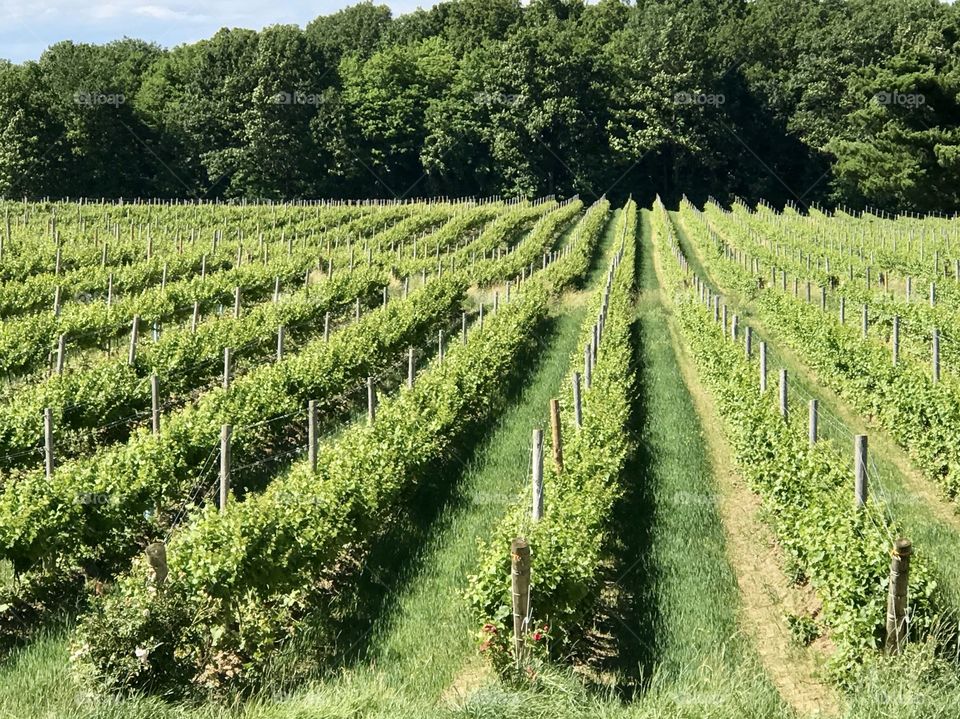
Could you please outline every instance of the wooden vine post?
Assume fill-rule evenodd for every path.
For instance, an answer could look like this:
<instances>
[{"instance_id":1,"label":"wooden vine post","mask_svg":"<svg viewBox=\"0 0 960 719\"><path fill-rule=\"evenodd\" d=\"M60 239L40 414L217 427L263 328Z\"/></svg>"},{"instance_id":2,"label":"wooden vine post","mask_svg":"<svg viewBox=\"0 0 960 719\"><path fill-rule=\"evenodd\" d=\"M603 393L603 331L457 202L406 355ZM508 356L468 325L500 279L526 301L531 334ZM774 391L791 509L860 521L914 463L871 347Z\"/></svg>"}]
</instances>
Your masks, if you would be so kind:
<instances>
[{"instance_id":1,"label":"wooden vine post","mask_svg":"<svg viewBox=\"0 0 960 719\"><path fill-rule=\"evenodd\" d=\"M229 347L225 347L223 354L223 367L222 386L224 390L229 389L231 381L232 367L232 349Z\"/></svg>"},{"instance_id":2,"label":"wooden vine post","mask_svg":"<svg viewBox=\"0 0 960 719\"><path fill-rule=\"evenodd\" d=\"M44 434L45 456L45 475L48 481L52 478L54 470L54 445L52 409L48 407L44 409Z\"/></svg>"},{"instance_id":3,"label":"wooden vine post","mask_svg":"<svg viewBox=\"0 0 960 719\"><path fill-rule=\"evenodd\" d=\"M789 418L788 391L788 374L786 369L781 369L779 376L779 406L780 414L787 422Z\"/></svg>"},{"instance_id":4,"label":"wooden vine post","mask_svg":"<svg viewBox=\"0 0 960 719\"><path fill-rule=\"evenodd\" d=\"M128 365L133 366L135 363L139 329L139 315L135 315L132 320L130 339L128 357Z\"/></svg>"},{"instance_id":5,"label":"wooden vine post","mask_svg":"<svg viewBox=\"0 0 960 719\"><path fill-rule=\"evenodd\" d=\"M868 494L868 477L867 472L868 450L868 439L866 435L856 435L854 441L855 445L854 452L855 486L855 499L857 507L864 507L866 503Z\"/></svg>"},{"instance_id":6,"label":"wooden vine post","mask_svg":"<svg viewBox=\"0 0 960 719\"><path fill-rule=\"evenodd\" d=\"M318 430L317 426L318 422L318 417L317 404L316 400L309 400L308 407L308 458L311 469L315 474L317 468Z\"/></svg>"},{"instance_id":7,"label":"wooden vine post","mask_svg":"<svg viewBox=\"0 0 960 719\"><path fill-rule=\"evenodd\" d=\"M544 504L543 489L543 458L542 454L543 444L543 431L539 428L533 430L532 445L532 518L535 522L540 520L543 515Z\"/></svg>"},{"instance_id":8,"label":"wooden vine post","mask_svg":"<svg viewBox=\"0 0 960 719\"><path fill-rule=\"evenodd\" d=\"M809 444L812 446L816 444L818 440L818 399L810 399L808 406L808 434Z\"/></svg>"},{"instance_id":9,"label":"wooden vine post","mask_svg":"<svg viewBox=\"0 0 960 719\"><path fill-rule=\"evenodd\" d=\"M907 600L910 558L912 554L912 545L910 540L901 538L895 541L891 556L886 622L886 636L885 649L888 654L899 654L908 641L908 627Z\"/></svg>"},{"instance_id":10,"label":"wooden vine post","mask_svg":"<svg viewBox=\"0 0 960 719\"><path fill-rule=\"evenodd\" d=\"M376 417L377 401L377 396L376 392L375 381L372 376L368 376L367 381L368 409L368 424L372 425L375 421Z\"/></svg>"},{"instance_id":11,"label":"wooden vine post","mask_svg":"<svg viewBox=\"0 0 960 719\"><path fill-rule=\"evenodd\" d=\"M231 450L232 425L228 424L223 424L221 434L220 473L219 496L219 510L221 513L225 512L230 490Z\"/></svg>"},{"instance_id":12,"label":"wooden vine post","mask_svg":"<svg viewBox=\"0 0 960 719\"><path fill-rule=\"evenodd\" d=\"M557 472L562 474L564 466L563 462L562 441L559 400L557 399L550 399L550 406L553 460Z\"/></svg>"},{"instance_id":13,"label":"wooden vine post","mask_svg":"<svg viewBox=\"0 0 960 719\"><path fill-rule=\"evenodd\" d=\"M152 433L158 436L160 429L160 414L159 391L159 383L157 374L152 374L150 378L151 394L151 401Z\"/></svg>"},{"instance_id":14,"label":"wooden vine post","mask_svg":"<svg viewBox=\"0 0 960 719\"><path fill-rule=\"evenodd\" d=\"M531 559L530 548L526 540L522 538L515 538L511 544L511 577L514 647L515 660L518 668L522 660L524 644L524 636L527 629L529 609L531 568Z\"/></svg>"},{"instance_id":15,"label":"wooden vine post","mask_svg":"<svg viewBox=\"0 0 960 719\"><path fill-rule=\"evenodd\" d=\"M574 372L572 377L573 391L574 414L575 424L579 430L582 426L582 411L581 388L581 374L578 372Z\"/></svg>"}]
</instances>

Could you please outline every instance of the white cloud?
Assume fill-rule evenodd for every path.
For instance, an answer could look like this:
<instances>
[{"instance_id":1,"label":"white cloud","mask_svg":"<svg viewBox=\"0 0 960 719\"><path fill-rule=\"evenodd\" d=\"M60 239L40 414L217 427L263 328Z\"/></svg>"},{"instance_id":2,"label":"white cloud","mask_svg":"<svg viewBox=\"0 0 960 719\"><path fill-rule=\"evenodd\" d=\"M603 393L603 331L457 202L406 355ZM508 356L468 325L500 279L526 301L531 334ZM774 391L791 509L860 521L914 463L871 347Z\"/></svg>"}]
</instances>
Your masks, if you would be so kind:
<instances>
[{"instance_id":1,"label":"white cloud","mask_svg":"<svg viewBox=\"0 0 960 719\"><path fill-rule=\"evenodd\" d=\"M159 5L142 5L134 8L133 13L157 20L170 21L178 21L193 22L205 20L208 16L200 14L196 14Z\"/></svg>"},{"instance_id":2,"label":"white cloud","mask_svg":"<svg viewBox=\"0 0 960 719\"><path fill-rule=\"evenodd\" d=\"M207 0L201 5L195 0L20 0L0 0L0 57L18 62L38 58L45 48L59 41L102 43L127 36L171 46L211 36L222 27L240 27L258 30L272 24L307 24L317 16L334 12L360 0L313 0L309 2L290 0ZM395 14L409 12L419 6L429 7L436 3L430 0L376 0L393 8Z\"/></svg>"}]
</instances>

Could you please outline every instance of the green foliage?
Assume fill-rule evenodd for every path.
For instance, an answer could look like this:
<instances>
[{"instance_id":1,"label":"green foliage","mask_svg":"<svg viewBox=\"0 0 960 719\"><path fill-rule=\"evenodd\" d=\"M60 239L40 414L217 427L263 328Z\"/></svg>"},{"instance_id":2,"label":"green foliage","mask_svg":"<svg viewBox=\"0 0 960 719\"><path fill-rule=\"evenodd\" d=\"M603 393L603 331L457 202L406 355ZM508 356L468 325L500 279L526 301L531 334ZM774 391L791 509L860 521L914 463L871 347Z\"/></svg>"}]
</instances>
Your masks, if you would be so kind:
<instances>
[{"instance_id":1,"label":"green foliage","mask_svg":"<svg viewBox=\"0 0 960 719\"><path fill-rule=\"evenodd\" d=\"M960 492L960 441L955 430L960 418L960 395L953 381L934 383L927 365L906 354L893 366L885 335L877 342L877 333L886 333L894 316L902 317L905 325L917 327L938 326L951 335L959 330L955 308L946 303L939 309L875 295L859 281L844 280L838 290L848 300L851 313L862 303L868 305L874 324L870 340L865 342L858 327L840 323L839 318L782 291L780 284L759 289L753 276L738 264L725 261L717 244L710 250L732 286L751 286L751 296L763 313L764 321L804 355L819 377L861 413L889 431L908 452L927 476L942 487L948 496L955 499ZM709 217L722 221L727 234L741 242L742 236L723 214L713 209Z\"/></svg>"},{"instance_id":2,"label":"green foliage","mask_svg":"<svg viewBox=\"0 0 960 719\"><path fill-rule=\"evenodd\" d=\"M824 439L809 447L803 422L784 423L774 400L772 389L759 393L757 362L746 358L741 347L729 340L723 328L713 321L711 311L696 300L688 279L677 263L678 250L665 209L661 204L655 211L655 239L684 338L690 347L702 380L712 393L740 471L760 498L781 546L807 578L822 603L822 618L837 648L829 663L839 678L849 680L856 665L880 646L886 610L886 596L891 538L900 536L896 521L886 516L881 506L872 497L864 508L856 508L851 496L850 468L831 441ZM934 627L940 606L937 586L921 553L916 554L911 564L910 587L912 635L922 636Z\"/></svg>"},{"instance_id":3,"label":"green foliage","mask_svg":"<svg viewBox=\"0 0 960 719\"><path fill-rule=\"evenodd\" d=\"M600 196L668 186L675 202L682 188L694 198L766 197L776 203L821 201L920 210L956 209L957 136L956 95L960 14L952 4L924 0L845 0L841 2L709 0L685 2L450 0L393 17L389 6L367 0L299 26L271 26L258 31L224 28L209 38L166 50L130 38L99 46L64 42L50 47L38 61L0 67L0 195L275 198L502 194ZM928 98L921 109L875 103L873 95L898 91ZM78 91L124 95L123 103L81 105L72 100ZM710 102L677 101L703 95Z\"/></svg>"},{"instance_id":4,"label":"green foliage","mask_svg":"<svg viewBox=\"0 0 960 719\"><path fill-rule=\"evenodd\" d=\"M157 374L163 397L183 397L221 375L224 348L232 348L234 360L268 357L276 346L278 327L283 326L292 334L307 330L306 337L321 331L327 311L335 316L352 307L355 297L366 308L379 302L385 282L381 271L361 270L336 276L314 288L302 289L276 303L260 304L238 317L215 317L198 325L195 332L182 328L164 332L156 342L144 342L132 366L123 352L87 371L70 371L17 391L17 402L0 405L0 454L4 468L38 466L40 457L35 448L43 432L44 408L51 408L57 435L57 456L62 461L128 435L133 414L151 409L150 374Z\"/></svg>"},{"instance_id":5,"label":"green foliage","mask_svg":"<svg viewBox=\"0 0 960 719\"><path fill-rule=\"evenodd\" d=\"M460 307L464 289L462 281L452 276L429 283L405 300L396 300L365 315L357 322L332 335L329 342L315 340L296 354L237 378L228 389L213 389L196 402L166 418L158 436L141 429L125 444L61 466L50 481L40 472L30 473L3 488L0 504L0 555L12 562L17 571L42 578L47 572L82 572L95 576L108 576L126 565L139 546L164 535L185 505L204 497L211 481L205 470L218 445L221 425L231 422L236 428L230 448L237 466L259 460L287 430L285 424L260 420L301 410L309 399L317 400L322 413L337 406L339 396L392 362L404 348L434 334L436 326Z\"/></svg>"},{"instance_id":6,"label":"green foliage","mask_svg":"<svg viewBox=\"0 0 960 719\"><path fill-rule=\"evenodd\" d=\"M531 594L534 610L533 621L552 638L551 651L561 654L581 628L577 625L596 593L603 550L607 545L612 506L622 494L622 473L633 444L628 430L632 391L632 340L635 237L637 228L636 204L631 202L623 211L617 227L610 268L612 279L607 319L590 388L582 389L583 427L577 428L573 417L572 388L568 381L563 397L562 423L564 466L562 473L551 463L544 470L544 516L536 523L530 517L531 491L525 491L484 544L477 573L470 578L468 596L480 624L484 625L481 648L499 671L506 671L512 665L504 655L512 629L509 546L515 537L525 537L531 548ZM571 359L572 366L580 365L605 293L599 290L592 299L578 348ZM599 235L605 223L596 223L590 232Z\"/></svg>"},{"instance_id":7,"label":"green foliage","mask_svg":"<svg viewBox=\"0 0 960 719\"><path fill-rule=\"evenodd\" d=\"M332 629L330 579L349 562L362 561L365 547L388 529L399 505L435 465L454 456L462 438L478 430L504 405L507 389L504 379L517 370L524 348L530 348L556 294L585 271L597 236L583 236L571 251L523 284L513 299L470 335L467 344L451 346L441 362L435 360L412 387L382 402L375 423L354 426L320 449L316 473L305 463L298 464L263 491L231 504L225 514L208 508L174 536L168 547L169 579L159 588L149 580L146 564L140 561L85 618L79 632L77 656L107 686L150 687L183 693L191 685L213 690L256 682L264 662L284 641L297 634L303 616L310 613L312 627ZM424 291L443 284L429 283Z\"/></svg>"}]
</instances>

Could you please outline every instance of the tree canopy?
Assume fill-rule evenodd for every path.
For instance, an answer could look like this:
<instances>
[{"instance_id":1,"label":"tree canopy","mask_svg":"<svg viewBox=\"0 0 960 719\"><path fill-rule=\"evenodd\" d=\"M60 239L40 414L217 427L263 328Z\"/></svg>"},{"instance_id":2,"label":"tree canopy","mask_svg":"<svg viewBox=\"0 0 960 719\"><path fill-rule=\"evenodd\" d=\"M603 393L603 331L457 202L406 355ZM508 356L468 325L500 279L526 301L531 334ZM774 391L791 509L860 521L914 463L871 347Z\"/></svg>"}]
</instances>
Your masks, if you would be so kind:
<instances>
[{"instance_id":1,"label":"tree canopy","mask_svg":"<svg viewBox=\"0 0 960 719\"><path fill-rule=\"evenodd\" d=\"M588 5L580 0L452 0L396 18L386 5L363 2L298 26L221 30L209 39L169 49L127 37L101 46L61 41L33 62L0 64L0 196L271 198L455 195L621 195L733 199L871 206L891 211L957 211L960 198L960 8L933 0L605 0Z\"/></svg>"}]
</instances>

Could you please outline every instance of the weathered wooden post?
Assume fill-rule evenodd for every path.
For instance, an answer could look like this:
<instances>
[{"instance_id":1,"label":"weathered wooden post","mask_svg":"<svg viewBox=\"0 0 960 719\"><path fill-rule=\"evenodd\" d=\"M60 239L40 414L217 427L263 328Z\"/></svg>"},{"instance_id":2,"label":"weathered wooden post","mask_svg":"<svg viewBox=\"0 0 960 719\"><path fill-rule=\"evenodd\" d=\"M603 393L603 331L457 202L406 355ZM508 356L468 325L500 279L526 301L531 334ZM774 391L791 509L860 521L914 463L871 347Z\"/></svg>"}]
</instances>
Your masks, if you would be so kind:
<instances>
[{"instance_id":1,"label":"weathered wooden post","mask_svg":"<svg viewBox=\"0 0 960 719\"><path fill-rule=\"evenodd\" d=\"M809 443L811 446L815 445L818 440L818 399L810 399L808 404L809 408L808 415L808 435Z\"/></svg>"},{"instance_id":2,"label":"weathered wooden post","mask_svg":"<svg viewBox=\"0 0 960 719\"><path fill-rule=\"evenodd\" d=\"M940 363L940 334L938 329L934 328L932 332L932 378L934 383L939 383L941 378Z\"/></svg>"},{"instance_id":3,"label":"weathered wooden post","mask_svg":"<svg viewBox=\"0 0 960 719\"><path fill-rule=\"evenodd\" d=\"M886 653L894 655L901 653L909 638L909 627L907 609L907 604L910 558L912 554L912 545L909 539L901 538L895 541L891 556L886 622L886 638L885 647Z\"/></svg>"},{"instance_id":4,"label":"weathered wooden post","mask_svg":"<svg viewBox=\"0 0 960 719\"><path fill-rule=\"evenodd\" d=\"M132 366L135 365L137 345L139 330L139 315L135 315L132 320L128 357L128 365Z\"/></svg>"},{"instance_id":5,"label":"weathered wooden post","mask_svg":"<svg viewBox=\"0 0 960 719\"><path fill-rule=\"evenodd\" d=\"M225 347L223 354L223 370L222 385L223 389L229 389L231 381L232 365L232 349L229 347Z\"/></svg>"},{"instance_id":6,"label":"weathered wooden post","mask_svg":"<svg viewBox=\"0 0 960 719\"><path fill-rule=\"evenodd\" d=\"M160 415L159 386L158 377L155 373L150 376L151 396L152 433L158 436L160 429Z\"/></svg>"},{"instance_id":7,"label":"weathered wooden post","mask_svg":"<svg viewBox=\"0 0 960 719\"><path fill-rule=\"evenodd\" d=\"M528 543L522 538L515 538L511 544L511 580L515 661L518 667L522 661L524 645L524 638L527 628L530 593L531 569L531 555Z\"/></svg>"},{"instance_id":8,"label":"weathered wooden post","mask_svg":"<svg viewBox=\"0 0 960 719\"><path fill-rule=\"evenodd\" d=\"M66 334L60 334L58 338L57 356L56 363L56 375L62 375L64 370L65 356L66 346L65 348L66 338Z\"/></svg>"},{"instance_id":9,"label":"weathered wooden post","mask_svg":"<svg viewBox=\"0 0 960 719\"><path fill-rule=\"evenodd\" d=\"M44 436L45 458L45 474L48 481L52 478L55 464L54 451L54 431L53 424L52 409L48 407L44 409Z\"/></svg>"},{"instance_id":10,"label":"weathered wooden post","mask_svg":"<svg viewBox=\"0 0 960 719\"><path fill-rule=\"evenodd\" d=\"M308 405L308 459L312 472L316 473L317 465L318 435L318 417L317 404L316 400L309 400Z\"/></svg>"},{"instance_id":11,"label":"weathered wooden post","mask_svg":"<svg viewBox=\"0 0 960 719\"><path fill-rule=\"evenodd\" d=\"M867 471L868 451L868 440L867 435L855 435L854 441L855 497L857 507L862 507L866 504L868 493L868 475Z\"/></svg>"},{"instance_id":12,"label":"weathered wooden post","mask_svg":"<svg viewBox=\"0 0 960 719\"><path fill-rule=\"evenodd\" d=\"M839 299L839 319L841 324L845 324L845 298L842 294Z\"/></svg>"},{"instance_id":13,"label":"weathered wooden post","mask_svg":"<svg viewBox=\"0 0 960 719\"><path fill-rule=\"evenodd\" d=\"M150 544L145 549L145 555L151 570L153 585L158 586L163 585L169 573L167 563L166 546L161 540Z\"/></svg>"},{"instance_id":14,"label":"weathered wooden post","mask_svg":"<svg viewBox=\"0 0 960 719\"><path fill-rule=\"evenodd\" d=\"M759 367L760 377L760 389L761 393L766 391L767 387L767 346L765 342L761 341L759 351L760 369Z\"/></svg>"},{"instance_id":15,"label":"weathered wooden post","mask_svg":"<svg viewBox=\"0 0 960 719\"><path fill-rule=\"evenodd\" d=\"M748 324L744 329L745 349L745 353L748 360L752 357L752 329Z\"/></svg>"},{"instance_id":16,"label":"weathered wooden post","mask_svg":"<svg viewBox=\"0 0 960 719\"><path fill-rule=\"evenodd\" d=\"M219 510L221 513L225 512L230 490L231 450L232 425L228 424L223 424L221 432L220 473L219 498Z\"/></svg>"},{"instance_id":17,"label":"weathered wooden post","mask_svg":"<svg viewBox=\"0 0 960 719\"><path fill-rule=\"evenodd\" d=\"M591 353L591 349L589 343L584 350L584 378L585 388L589 390L592 384L592 374Z\"/></svg>"},{"instance_id":18,"label":"weathered wooden post","mask_svg":"<svg viewBox=\"0 0 960 719\"><path fill-rule=\"evenodd\" d=\"M285 327L282 325L278 326L277 335L276 358L278 362L282 360L284 355L285 335Z\"/></svg>"},{"instance_id":19,"label":"weathered wooden post","mask_svg":"<svg viewBox=\"0 0 960 719\"><path fill-rule=\"evenodd\" d=\"M892 365L897 366L899 362L900 340L900 316L893 316L892 335Z\"/></svg>"},{"instance_id":20,"label":"weathered wooden post","mask_svg":"<svg viewBox=\"0 0 960 719\"><path fill-rule=\"evenodd\" d=\"M374 377L368 375L367 382L368 410L368 424L372 425L375 421L377 404L377 397Z\"/></svg>"},{"instance_id":21,"label":"weathered wooden post","mask_svg":"<svg viewBox=\"0 0 960 719\"><path fill-rule=\"evenodd\" d=\"M330 335L330 324L331 318L330 313L328 310L325 314L324 323L324 342L328 342Z\"/></svg>"},{"instance_id":22,"label":"weathered wooden post","mask_svg":"<svg viewBox=\"0 0 960 719\"><path fill-rule=\"evenodd\" d=\"M562 474L564 466L563 460L559 399L550 399L550 405L553 461L557 472Z\"/></svg>"},{"instance_id":23,"label":"weathered wooden post","mask_svg":"<svg viewBox=\"0 0 960 719\"><path fill-rule=\"evenodd\" d=\"M779 375L779 402L780 414L787 422L789 418L788 395L788 374L786 369L781 369Z\"/></svg>"},{"instance_id":24,"label":"weathered wooden post","mask_svg":"<svg viewBox=\"0 0 960 719\"><path fill-rule=\"evenodd\" d=\"M543 441L543 431L540 429L533 429L532 454L532 519L537 522L542 518L544 505L543 490L543 459L542 455Z\"/></svg>"},{"instance_id":25,"label":"weathered wooden post","mask_svg":"<svg viewBox=\"0 0 960 719\"><path fill-rule=\"evenodd\" d=\"M407 384L408 388L412 388L414 384L415 368L415 360L414 349L411 345L408 349L408 369Z\"/></svg>"},{"instance_id":26,"label":"weathered wooden post","mask_svg":"<svg viewBox=\"0 0 960 719\"><path fill-rule=\"evenodd\" d=\"M573 389L574 414L575 424L578 429L582 427L582 415L581 392L581 374L578 372L574 372L572 377Z\"/></svg>"}]
</instances>

